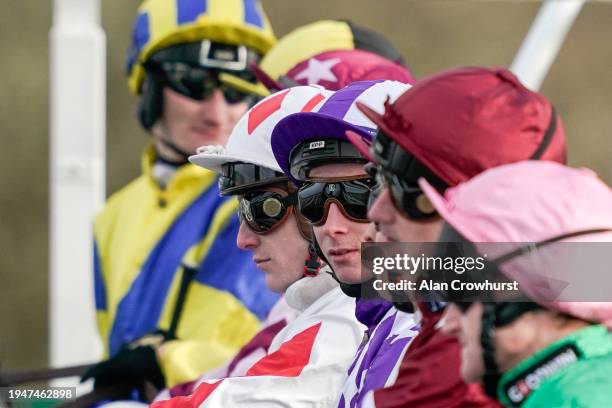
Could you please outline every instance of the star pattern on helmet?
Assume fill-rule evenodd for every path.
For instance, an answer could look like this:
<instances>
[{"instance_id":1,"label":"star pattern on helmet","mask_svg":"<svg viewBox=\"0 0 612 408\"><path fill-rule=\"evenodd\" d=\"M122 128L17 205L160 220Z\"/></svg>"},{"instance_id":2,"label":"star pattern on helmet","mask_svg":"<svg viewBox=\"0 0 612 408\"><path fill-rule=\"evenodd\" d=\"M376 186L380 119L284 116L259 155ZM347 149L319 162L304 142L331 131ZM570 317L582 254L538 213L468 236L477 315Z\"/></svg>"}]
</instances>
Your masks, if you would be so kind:
<instances>
[{"instance_id":1,"label":"star pattern on helmet","mask_svg":"<svg viewBox=\"0 0 612 408\"><path fill-rule=\"evenodd\" d=\"M306 80L308 84L317 84L321 81L336 82L339 80L332 71L332 68L340 62L341 58L334 58L321 61L315 58L309 59L307 67L294 78L297 80Z\"/></svg>"}]
</instances>

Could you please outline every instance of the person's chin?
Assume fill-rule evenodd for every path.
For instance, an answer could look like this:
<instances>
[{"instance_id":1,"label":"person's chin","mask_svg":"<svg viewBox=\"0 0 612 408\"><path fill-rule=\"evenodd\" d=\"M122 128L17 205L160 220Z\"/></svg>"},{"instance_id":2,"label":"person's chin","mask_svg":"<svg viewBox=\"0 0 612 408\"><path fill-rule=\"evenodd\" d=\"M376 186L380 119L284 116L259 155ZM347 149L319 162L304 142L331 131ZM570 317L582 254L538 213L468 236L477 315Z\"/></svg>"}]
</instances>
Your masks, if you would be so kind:
<instances>
[{"instance_id":1,"label":"person's chin","mask_svg":"<svg viewBox=\"0 0 612 408\"><path fill-rule=\"evenodd\" d=\"M276 274L272 273L266 272L266 284L268 288L272 291L276 293L284 293L286 290L288 286L284 281L280 280Z\"/></svg>"},{"instance_id":2,"label":"person's chin","mask_svg":"<svg viewBox=\"0 0 612 408\"><path fill-rule=\"evenodd\" d=\"M277 280L269 275L267 275L266 280L266 285L270 291L277 293L282 293L285 291L284 290Z\"/></svg>"},{"instance_id":3,"label":"person's chin","mask_svg":"<svg viewBox=\"0 0 612 408\"><path fill-rule=\"evenodd\" d=\"M193 143L198 145L198 147L202 145L218 144L222 141L223 137L223 133L221 128L209 128L195 127L190 129L190 131L192 138L195 142Z\"/></svg>"},{"instance_id":4,"label":"person's chin","mask_svg":"<svg viewBox=\"0 0 612 408\"><path fill-rule=\"evenodd\" d=\"M348 265L335 265L332 262L332 266L335 274L340 281L347 284L357 284L362 282L361 270L358 265L354 266Z\"/></svg>"}]
</instances>

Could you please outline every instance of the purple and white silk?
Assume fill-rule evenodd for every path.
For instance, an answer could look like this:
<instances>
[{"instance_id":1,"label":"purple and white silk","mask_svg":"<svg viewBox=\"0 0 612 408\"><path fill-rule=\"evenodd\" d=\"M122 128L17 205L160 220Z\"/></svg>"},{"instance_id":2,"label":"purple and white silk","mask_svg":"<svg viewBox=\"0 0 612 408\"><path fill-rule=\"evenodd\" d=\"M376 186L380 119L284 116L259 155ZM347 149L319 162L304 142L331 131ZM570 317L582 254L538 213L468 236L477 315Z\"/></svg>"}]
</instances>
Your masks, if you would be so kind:
<instances>
[{"instance_id":1,"label":"purple and white silk","mask_svg":"<svg viewBox=\"0 0 612 408\"><path fill-rule=\"evenodd\" d=\"M357 319L367 327L364 339L349 370L338 404L338 408L351 408L360 406L366 394L370 391L391 386L395 381L402 358L410 343L418 333L418 325L413 315L401 312L394 308L390 302L381 300L357 299L355 312Z\"/></svg>"},{"instance_id":2,"label":"purple and white silk","mask_svg":"<svg viewBox=\"0 0 612 408\"><path fill-rule=\"evenodd\" d=\"M316 112L300 112L288 115L277 123L272 132L271 143L275 158L280 168L292 181L297 182L289 172L289 159L291 151L300 144L309 141L324 139L334 139L347 140L345 133L348 130L354 131L366 139L372 139L377 126L367 118L357 107L357 102L365 103L381 115L384 111L384 104L387 99L393 102L403 93L410 88L410 85L395 81L385 80L377 81L365 81L355 82L337 91L325 100Z\"/></svg>"}]
</instances>

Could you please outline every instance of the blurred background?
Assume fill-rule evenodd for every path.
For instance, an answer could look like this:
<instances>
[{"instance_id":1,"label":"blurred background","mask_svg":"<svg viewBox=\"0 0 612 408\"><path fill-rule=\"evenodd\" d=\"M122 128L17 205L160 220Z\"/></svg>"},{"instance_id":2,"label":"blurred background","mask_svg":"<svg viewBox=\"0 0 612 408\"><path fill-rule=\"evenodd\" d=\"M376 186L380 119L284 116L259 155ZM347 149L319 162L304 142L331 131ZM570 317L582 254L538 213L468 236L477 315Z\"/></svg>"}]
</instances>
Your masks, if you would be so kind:
<instances>
[{"instance_id":1,"label":"blurred background","mask_svg":"<svg viewBox=\"0 0 612 408\"><path fill-rule=\"evenodd\" d=\"M0 6L0 132L3 152L0 156L0 369L22 369L48 366L48 279L49 54L49 32L52 21L52 0L1 0ZM320 0L300 1L261 0L279 37L299 25L325 18L349 19L385 34L400 50L417 78L448 68L468 65L509 66L540 6L538 1L408 0ZM568 137L570 165L594 168L609 185L612 181L612 24L612 2L588 2L581 11L541 89L552 101L563 119ZM102 23L107 36L107 196L139 174L141 151L148 137L140 128L136 119L137 99L130 94L126 85L124 62L138 0L102 0Z\"/></svg>"}]
</instances>

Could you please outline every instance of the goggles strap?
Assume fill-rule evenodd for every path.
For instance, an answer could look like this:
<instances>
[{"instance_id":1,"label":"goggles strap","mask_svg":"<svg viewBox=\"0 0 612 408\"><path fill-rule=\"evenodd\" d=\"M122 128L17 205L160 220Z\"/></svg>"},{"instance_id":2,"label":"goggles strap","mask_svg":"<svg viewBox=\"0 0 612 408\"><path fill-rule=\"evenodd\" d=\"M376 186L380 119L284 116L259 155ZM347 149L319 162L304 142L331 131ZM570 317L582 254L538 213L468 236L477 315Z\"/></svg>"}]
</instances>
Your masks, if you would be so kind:
<instances>
[{"instance_id":1,"label":"goggles strap","mask_svg":"<svg viewBox=\"0 0 612 408\"><path fill-rule=\"evenodd\" d=\"M612 231L612 228L595 228L593 229L583 230L562 234L536 243L523 246L504 255L498 257L489 262L497 266L519 256L525 255L551 243L578 236L602 233Z\"/></svg>"}]
</instances>

